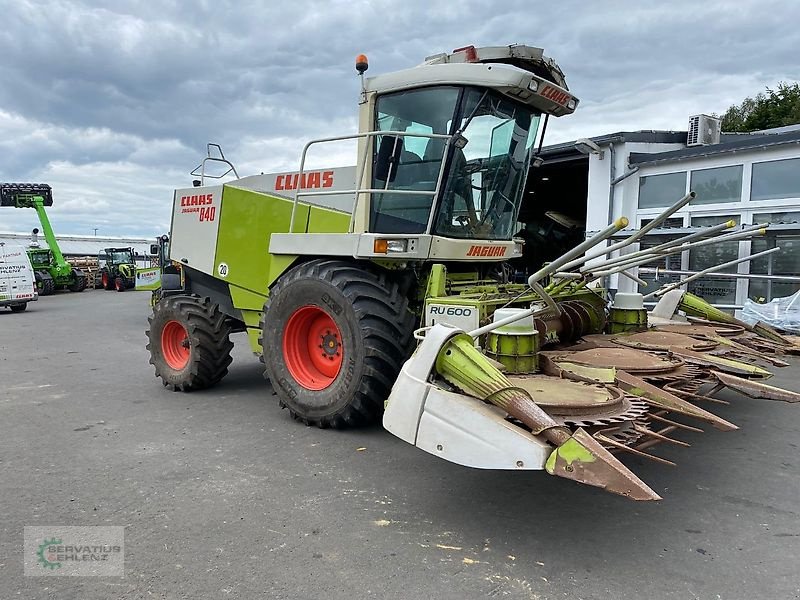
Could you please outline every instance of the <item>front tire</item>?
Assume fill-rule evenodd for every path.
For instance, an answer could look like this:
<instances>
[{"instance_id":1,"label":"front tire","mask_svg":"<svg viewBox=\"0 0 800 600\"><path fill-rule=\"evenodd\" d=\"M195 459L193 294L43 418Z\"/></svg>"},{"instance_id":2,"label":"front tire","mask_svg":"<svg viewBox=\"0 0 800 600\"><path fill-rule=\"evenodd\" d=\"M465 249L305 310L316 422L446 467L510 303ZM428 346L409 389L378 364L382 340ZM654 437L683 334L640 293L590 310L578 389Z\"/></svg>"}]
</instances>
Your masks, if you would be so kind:
<instances>
[{"instance_id":1,"label":"front tire","mask_svg":"<svg viewBox=\"0 0 800 600\"><path fill-rule=\"evenodd\" d=\"M36 278L36 282L40 297L41 296L45 296L55 294L55 283L51 275L45 271L37 271L35 274Z\"/></svg>"},{"instance_id":2,"label":"front tire","mask_svg":"<svg viewBox=\"0 0 800 600\"><path fill-rule=\"evenodd\" d=\"M27 302L24 303L11 305L10 306L11 311L16 313L23 312L27 309Z\"/></svg>"},{"instance_id":3,"label":"front tire","mask_svg":"<svg viewBox=\"0 0 800 600\"><path fill-rule=\"evenodd\" d=\"M271 290L263 312L260 342L262 346L266 377L270 379L283 407L287 407L293 417L309 425L339 428L368 424L377 420L400 369L413 347L414 316L408 309L407 300L387 274L363 265L337 260L319 259L298 265L282 276Z\"/></svg>"},{"instance_id":4,"label":"front tire","mask_svg":"<svg viewBox=\"0 0 800 600\"><path fill-rule=\"evenodd\" d=\"M154 365L156 377L160 377L164 385L176 391L180 390L186 392L211 387L220 381L227 373L232 359L230 354L234 344L230 340L231 328L219 307L209 299L192 296L174 296L160 300L153 308L153 314L148 320L151 327L145 332L149 341L147 348L150 352L150 364Z\"/></svg>"},{"instance_id":5,"label":"front tire","mask_svg":"<svg viewBox=\"0 0 800 600\"><path fill-rule=\"evenodd\" d=\"M125 280L121 277L119 276L115 278L114 285L114 289L118 292L124 292L126 289Z\"/></svg>"}]
</instances>

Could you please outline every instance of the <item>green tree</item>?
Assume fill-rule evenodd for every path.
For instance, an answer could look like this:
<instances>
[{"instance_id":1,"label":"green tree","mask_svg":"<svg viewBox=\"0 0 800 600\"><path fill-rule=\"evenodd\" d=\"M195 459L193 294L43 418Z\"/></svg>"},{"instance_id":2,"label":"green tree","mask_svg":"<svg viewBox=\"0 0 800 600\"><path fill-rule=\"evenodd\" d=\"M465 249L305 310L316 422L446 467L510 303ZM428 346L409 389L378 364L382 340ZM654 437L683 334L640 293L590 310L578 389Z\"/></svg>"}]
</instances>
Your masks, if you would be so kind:
<instances>
[{"instance_id":1,"label":"green tree","mask_svg":"<svg viewBox=\"0 0 800 600\"><path fill-rule=\"evenodd\" d=\"M722 116L721 129L726 132L747 132L796 124L800 123L800 83L791 83L779 82L776 90L766 87L766 92L759 93L753 98L747 97L740 104L731 106Z\"/></svg>"}]
</instances>

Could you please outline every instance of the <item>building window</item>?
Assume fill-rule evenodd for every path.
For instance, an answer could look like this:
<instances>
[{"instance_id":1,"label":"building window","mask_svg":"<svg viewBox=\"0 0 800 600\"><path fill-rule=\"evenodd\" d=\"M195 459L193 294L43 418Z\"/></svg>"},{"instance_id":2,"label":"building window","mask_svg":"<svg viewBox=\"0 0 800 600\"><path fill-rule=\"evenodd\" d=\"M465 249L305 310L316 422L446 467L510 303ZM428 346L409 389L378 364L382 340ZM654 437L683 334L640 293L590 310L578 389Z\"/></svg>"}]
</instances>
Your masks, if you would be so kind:
<instances>
[{"instance_id":1,"label":"building window","mask_svg":"<svg viewBox=\"0 0 800 600\"><path fill-rule=\"evenodd\" d=\"M757 163L752 164L751 200L760 200L794 198L800 198L800 158Z\"/></svg>"},{"instance_id":2,"label":"building window","mask_svg":"<svg viewBox=\"0 0 800 600\"><path fill-rule=\"evenodd\" d=\"M696 193L696 198L692 200L692 205L705 204L714 204L741 201L742 189L742 175L743 169L742 165L738 165L692 171L690 189Z\"/></svg>"},{"instance_id":3,"label":"building window","mask_svg":"<svg viewBox=\"0 0 800 600\"><path fill-rule=\"evenodd\" d=\"M800 271L800 235L771 235L767 237L754 238L751 243L751 254L779 246L781 251L750 261L750 274L777 276L797 276ZM800 289L800 283L768 279L764 280L750 280L748 296L755 301L767 302L775 298L791 296Z\"/></svg>"},{"instance_id":4,"label":"building window","mask_svg":"<svg viewBox=\"0 0 800 600\"><path fill-rule=\"evenodd\" d=\"M753 224L775 223L776 224L788 224L800 222L800 212L776 212L774 213L758 213L753 216Z\"/></svg>"},{"instance_id":5,"label":"building window","mask_svg":"<svg viewBox=\"0 0 800 600\"><path fill-rule=\"evenodd\" d=\"M655 273L643 273L640 269L638 276L647 283L646 287L639 286L639 292L643 294L647 294L656 290L664 286L675 282L681 279L681 276L659 273L657 279ZM656 261L650 262L642 266L648 268L657 268L660 270L681 270L682 255L679 253L662 257ZM639 249L642 250L654 247L677 238L679 236L653 235L647 235L645 241L639 242ZM642 225L646 224L643 220Z\"/></svg>"},{"instance_id":6,"label":"building window","mask_svg":"<svg viewBox=\"0 0 800 600\"><path fill-rule=\"evenodd\" d=\"M678 229L683 228L683 217L675 217L673 218L668 218L665 220L652 231L657 231L661 229ZM644 227L654 220L651 218L641 219L640 227Z\"/></svg>"},{"instance_id":7,"label":"building window","mask_svg":"<svg viewBox=\"0 0 800 600\"><path fill-rule=\"evenodd\" d=\"M643 176L639 178L639 197L638 206L640 209L647 208L669 207L685 195L686 183L686 171L659 175Z\"/></svg>"},{"instance_id":8,"label":"building window","mask_svg":"<svg viewBox=\"0 0 800 600\"><path fill-rule=\"evenodd\" d=\"M689 251L689 270L694 271L699 271L737 259L739 251L739 241L732 241L702 246ZM688 284L688 291L701 297L713 304L735 304L736 296L736 279L718 278L710 275L694 281ZM732 219L738 223L740 220L737 216L724 215L720 216L691 217L691 227L709 227ZM721 270L720 272L733 273L737 271L738 266L734 265Z\"/></svg>"}]
</instances>

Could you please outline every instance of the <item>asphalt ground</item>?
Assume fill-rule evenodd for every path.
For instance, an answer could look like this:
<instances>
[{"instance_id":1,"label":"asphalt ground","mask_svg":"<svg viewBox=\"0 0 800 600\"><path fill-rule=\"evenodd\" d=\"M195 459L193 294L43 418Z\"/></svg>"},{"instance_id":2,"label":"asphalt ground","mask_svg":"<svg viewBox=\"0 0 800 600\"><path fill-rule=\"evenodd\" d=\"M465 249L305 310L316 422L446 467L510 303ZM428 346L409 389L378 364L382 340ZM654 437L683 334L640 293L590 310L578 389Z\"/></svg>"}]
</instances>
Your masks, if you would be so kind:
<instances>
[{"instance_id":1,"label":"asphalt ground","mask_svg":"<svg viewBox=\"0 0 800 600\"><path fill-rule=\"evenodd\" d=\"M20 315L0 310L0 598L137 598L460 599L483 598L540 599L800 599L800 406L721 395L733 404L709 407L742 427L740 431L685 435L693 448L658 446L657 453L678 463L677 468L626 458L626 463L665 498L660 503L636 503L541 473L483 472L452 465L413 448L378 428L343 432L306 428L280 409L242 335L235 335L235 358L227 378L214 390L188 394L169 392L154 378L145 347L148 294L91 291L43 298ZM125 577L23 577L23 527L27 525L120 525L125 527ZM800 391L797 366L780 370L772 382Z\"/></svg>"}]
</instances>

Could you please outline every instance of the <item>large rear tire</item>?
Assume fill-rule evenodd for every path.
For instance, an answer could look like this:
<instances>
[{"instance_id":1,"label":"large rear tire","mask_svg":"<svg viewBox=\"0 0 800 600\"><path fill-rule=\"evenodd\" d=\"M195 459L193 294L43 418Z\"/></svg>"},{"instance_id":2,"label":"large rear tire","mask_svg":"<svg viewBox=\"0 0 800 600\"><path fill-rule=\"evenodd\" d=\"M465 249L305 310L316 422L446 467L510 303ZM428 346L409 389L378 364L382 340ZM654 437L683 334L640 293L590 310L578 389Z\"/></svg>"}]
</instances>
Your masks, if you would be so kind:
<instances>
[{"instance_id":1,"label":"large rear tire","mask_svg":"<svg viewBox=\"0 0 800 600\"><path fill-rule=\"evenodd\" d=\"M104 290L113 290L115 281L108 269L104 267L101 273L101 285Z\"/></svg>"},{"instance_id":2,"label":"large rear tire","mask_svg":"<svg viewBox=\"0 0 800 600\"><path fill-rule=\"evenodd\" d=\"M150 326L146 332L149 342L146 347L150 352L150 364L154 365L156 377L160 377L164 385L174 390L187 392L210 387L219 382L227 373L232 359L230 354L234 344L230 340L231 328L219 307L209 299L192 296L173 296L162 300L153 307L153 315L148 319Z\"/></svg>"},{"instance_id":3,"label":"large rear tire","mask_svg":"<svg viewBox=\"0 0 800 600\"><path fill-rule=\"evenodd\" d=\"M337 260L320 259L301 264L284 274L273 287L264 308L259 342L262 346L266 377L270 379L282 407L287 407L293 417L309 425L338 428L357 426L374 422L382 412L384 403L403 363L413 348L414 315L408 310L407 300L387 274L363 265Z\"/></svg>"}]
</instances>

